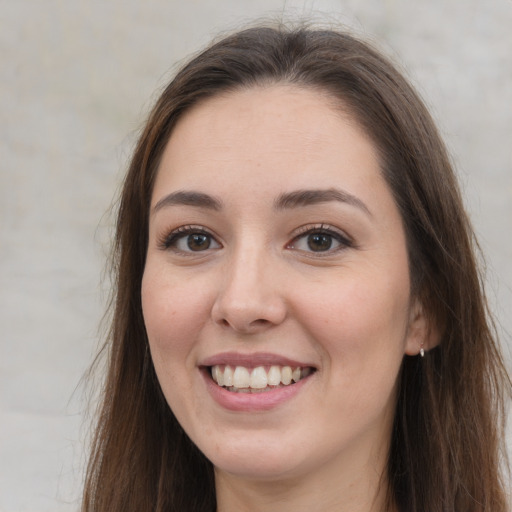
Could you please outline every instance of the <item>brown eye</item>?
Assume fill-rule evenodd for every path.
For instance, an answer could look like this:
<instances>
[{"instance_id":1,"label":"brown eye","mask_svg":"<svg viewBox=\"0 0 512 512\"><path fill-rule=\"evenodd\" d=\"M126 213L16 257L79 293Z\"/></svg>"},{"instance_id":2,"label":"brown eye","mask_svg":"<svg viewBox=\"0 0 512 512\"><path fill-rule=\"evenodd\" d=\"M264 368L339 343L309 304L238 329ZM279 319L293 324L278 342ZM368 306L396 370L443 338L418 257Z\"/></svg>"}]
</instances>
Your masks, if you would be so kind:
<instances>
[{"instance_id":1,"label":"brown eye","mask_svg":"<svg viewBox=\"0 0 512 512\"><path fill-rule=\"evenodd\" d=\"M326 251L331 249L333 243L333 239L332 235L324 233L314 233L307 236L307 245L311 251L318 252Z\"/></svg>"},{"instance_id":2,"label":"brown eye","mask_svg":"<svg viewBox=\"0 0 512 512\"><path fill-rule=\"evenodd\" d=\"M211 237L208 235L200 233L189 234L186 238L187 242L187 247L192 251L202 251L210 248L211 242Z\"/></svg>"},{"instance_id":3,"label":"brown eye","mask_svg":"<svg viewBox=\"0 0 512 512\"><path fill-rule=\"evenodd\" d=\"M294 238L287 248L307 253L319 255L328 255L333 254L343 249L353 247L353 244L350 239L335 228L324 226L314 227L309 229L303 228L303 232Z\"/></svg>"},{"instance_id":4,"label":"brown eye","mask_svg":"<svg viewBox=\"0 0 512 512\"><path fill-rule=\"evenodd\" d=\"M162 246L163 249L173 251L177 253L184 253L201 252L216 249L220 249L221 245L216 240L213 235L199 227L189 226L184 226L174 231L163 241Z\"/></svg>"}]
</instances>

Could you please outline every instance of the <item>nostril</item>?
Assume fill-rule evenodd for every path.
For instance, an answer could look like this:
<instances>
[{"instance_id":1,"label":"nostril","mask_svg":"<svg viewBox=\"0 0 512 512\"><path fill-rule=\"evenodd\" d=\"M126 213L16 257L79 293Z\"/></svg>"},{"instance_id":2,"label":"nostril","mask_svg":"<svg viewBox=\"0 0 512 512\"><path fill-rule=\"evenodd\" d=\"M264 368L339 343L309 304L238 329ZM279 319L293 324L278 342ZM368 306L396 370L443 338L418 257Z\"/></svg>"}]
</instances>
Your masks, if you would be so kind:
<instances>
[{"instance_id":1,"label":"nostril","mask_svg":"<svg viewBox=\"0 0 512 512\"><path fill-rule=\"evenodd\" d=\"M268 324L269 322L268 320L264 319L258 319L251 322L251 325L256 327L257 326L263 326Z\"/></svg>"},{"instance_id":2,"label":"nostril","mask_svg":"<svg viewBox=\"0 0 512 512\"><path fill-rule=\"evenodd\" d=\"M258 319L251 321L248 324L238 323L235 320L231 321L226 318L222 318L219 322L222 327L232 328L238 331L243 332L252 332L257 331L268 326L272 324L272 322L266 319Z\"/></svg>"}]
</instances>

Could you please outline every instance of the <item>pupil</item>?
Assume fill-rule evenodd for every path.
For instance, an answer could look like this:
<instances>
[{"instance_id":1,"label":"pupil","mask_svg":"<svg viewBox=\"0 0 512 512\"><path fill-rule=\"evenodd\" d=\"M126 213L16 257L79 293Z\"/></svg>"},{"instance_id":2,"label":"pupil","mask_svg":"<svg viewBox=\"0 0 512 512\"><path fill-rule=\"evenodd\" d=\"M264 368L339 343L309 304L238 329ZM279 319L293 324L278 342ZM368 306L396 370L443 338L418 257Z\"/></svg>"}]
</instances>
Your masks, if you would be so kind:
<instances>
[{"instance_id":1,"label":"pupil","mask_svg":"<svg viewBox=\"0 0 512 512\"><path fill-rule=\"evenodd\" d=\"M208 236L203 234L193 234L188 237L187 244L190 250L195 251L204 250L209 248L210 244L210 240Z\"/></svg>"},{"instance_id":2,"label":"pupil","mask_svg":"<svg viewBox=\"0 0 512 512\"><path fill-rule=\"evenodd\" d=\"M313 234L308 237L308 247L313 251L326 251L331 248L332 242L332 237L326 234L316 233L318 234Z\"/></svg>"}]
</instances>

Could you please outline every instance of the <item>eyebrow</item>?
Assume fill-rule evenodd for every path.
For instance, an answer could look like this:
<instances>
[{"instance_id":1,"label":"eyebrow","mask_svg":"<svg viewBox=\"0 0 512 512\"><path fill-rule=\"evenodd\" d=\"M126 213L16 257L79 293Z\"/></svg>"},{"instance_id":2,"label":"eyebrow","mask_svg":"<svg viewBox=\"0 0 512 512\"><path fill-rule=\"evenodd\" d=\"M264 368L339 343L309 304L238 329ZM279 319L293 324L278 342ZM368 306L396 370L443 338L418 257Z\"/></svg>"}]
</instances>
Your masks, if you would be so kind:
<instances>
[{"instance_id":1,"label":"eyebrow","mask_svg":"<svg viewBox=\"0 0 512 512\"><path fill-rule=\"evenodd\" d=\"M299 190L282 194L277 198L274 204L275 209L280 210L307 206L334 201L345 203L358 208L370 216L373 216L365 203L355 196L343 190L332 188L327 189Z\"/></svg>"},{"instance_id":2,"label":"eyebrow","mask_svg":"<svg viewBox=\"0 0 512 512\"><path fill-rule=\"evenodd\" d=\"M153 209L153 214L165 207L171 206L182 205L198 207L217 211L222 208L222 204L220 200L204 193L193 191L176 191L164 197L157 202Z\"/></svg>"},{"instance_id":3,"label":"eyebrow","mask_svg":"<svg viewBox=\"0 0 512 512\"><path fill-rule=\"evenodd\" d=\"M367 206L357 197L343 190L334 188L325 189L299 190L282 194L274 201L274 208L277 210L282 210L302 207L334 201L345 203L358 208L370 216L373 216ZM153 214L165 207L180 205L199 207L211 210L218 211L222 209L222 201L212 196L202 192L181 190L171 193L159 200L153 208Z\"/></svg>"}]
</instances>

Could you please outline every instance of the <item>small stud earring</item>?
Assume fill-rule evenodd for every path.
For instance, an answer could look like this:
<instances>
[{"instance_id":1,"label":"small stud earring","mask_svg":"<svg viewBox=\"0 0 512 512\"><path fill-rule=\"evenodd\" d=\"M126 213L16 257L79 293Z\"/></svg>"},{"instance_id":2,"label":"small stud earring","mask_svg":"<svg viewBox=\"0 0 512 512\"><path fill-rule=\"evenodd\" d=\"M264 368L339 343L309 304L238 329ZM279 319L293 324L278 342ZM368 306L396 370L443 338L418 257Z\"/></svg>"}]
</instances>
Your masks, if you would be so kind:
<instances>
[{"instance_id":1,"label":"small stud earring","mask_svg":"<svg viewBox=\"0 0 512 512\"><path fill-rule=\"evenodd\" d=\"M425 354L424 348L423 346L423 342L420 347L420 356L423 358Z\"/></svg>"}]
</instances>

